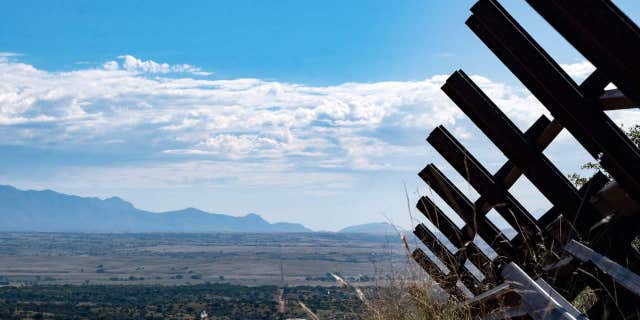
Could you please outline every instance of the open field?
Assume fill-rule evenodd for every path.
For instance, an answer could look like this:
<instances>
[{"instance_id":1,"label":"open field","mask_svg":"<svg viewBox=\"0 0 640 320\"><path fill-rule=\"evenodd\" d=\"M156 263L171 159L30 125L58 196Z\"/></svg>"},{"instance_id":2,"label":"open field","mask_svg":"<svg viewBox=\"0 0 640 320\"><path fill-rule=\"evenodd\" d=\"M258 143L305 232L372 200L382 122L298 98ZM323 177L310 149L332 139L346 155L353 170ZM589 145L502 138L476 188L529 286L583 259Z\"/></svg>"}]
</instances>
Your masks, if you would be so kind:
<instances>
[{"instance_id":1,"label":"open field","mask_svg":"<svg viewBox=\"0 0 640 320\"><path fill-rule=\"evenodd\" d=\"M352 282L365 285L385 277L384 271L393 261L405 261L406 257L397 236L316 233L312 234L249 234L227 233L205 234L95 234L65 233L0 233L0 285L105 284L174 285L216 283L226 283L255 286L260 285L335 285L334 279L328 276L328 272L339 273Z\"/></svg>"}]
</instances>

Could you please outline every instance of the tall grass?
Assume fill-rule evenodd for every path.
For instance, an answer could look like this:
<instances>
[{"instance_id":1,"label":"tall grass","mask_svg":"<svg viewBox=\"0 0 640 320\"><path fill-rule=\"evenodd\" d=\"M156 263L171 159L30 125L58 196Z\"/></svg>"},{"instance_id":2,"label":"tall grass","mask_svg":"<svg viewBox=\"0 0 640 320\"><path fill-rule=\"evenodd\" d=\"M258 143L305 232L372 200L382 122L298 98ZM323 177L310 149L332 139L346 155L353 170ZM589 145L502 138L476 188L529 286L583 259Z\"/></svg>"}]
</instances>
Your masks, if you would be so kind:
<instances>
[{"instance_id":1,"label":"tall grass","mask_svg":"<svg viewBox=\"0 0 640 320\"><path fill-rule=\"evenodd\" d=\"M390 261L386 271L378 271L387 275L383 280L376 282L376 286L361 288L353 285L337 274L332 274L338 284L344 287L352 288L365 307L360 319L385 320L427 320L472 319L471 314L466 308L457 308L457 300L449 298L433 279L429 278L426 272L415 263L411 257L411 249L403 233L400 237L407 254L405 261L400 266ZM376 269L383 270L385 266L377 265Z\"/></svg>"},{"instance_id":2,"label":"tall grass","mask_svg":"<svg viewBox=\"0 0 640 320\"><path fill-rule=\"evenodd\" d=\"M432 319L436 320L463 319L472 319L471 314L466 308L457 308L457 305L451 300L445 299L435 290L434 285L431 281L422 280L417 282L403 283L396 282L379 290L370 300L364 319L385 320L413 320L418 319L423 320Z\"/></svg>"}]
</instances>

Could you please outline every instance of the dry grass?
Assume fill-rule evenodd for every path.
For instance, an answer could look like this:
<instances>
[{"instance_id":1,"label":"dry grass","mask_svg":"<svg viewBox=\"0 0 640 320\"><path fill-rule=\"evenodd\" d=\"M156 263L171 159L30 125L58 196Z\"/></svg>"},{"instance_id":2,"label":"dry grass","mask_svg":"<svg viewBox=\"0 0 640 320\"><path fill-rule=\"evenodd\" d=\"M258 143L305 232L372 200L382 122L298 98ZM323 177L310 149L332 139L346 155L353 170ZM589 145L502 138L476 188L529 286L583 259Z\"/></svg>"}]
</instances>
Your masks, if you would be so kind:
<instances>
[{"instance_id":1,"label":"dry grass","mask_svg":"<svg viewBox=\"0 0 640 320\"><path fill-rule=\"evenodd\" d=\"M378 283L375 287L361 288L354 286L338 275L332 274L338 284L343 287L352 288L365 307L365 312L361 315L361 319L386 320L427 320L472 319L471 314L468 310L456 308L456 301L451 300L441 288L431 279L426 277L426 273L411 259L411 250L404 234L400 236L407 254L407 260L401 265L375 266L379 271L387 275L387 279ZM381 271L388 268L388 272Z\"/></svg>"},{"instance_id":2,"label":"dry grass","mask_svg":"<svg viewBox=\"0 0 640 320\"><path fill-rule=\"evenodd\" d=\"M598 302L598 298L596 292L588 286L578 294L572 303L580 312L585 313L594 305Z\"/></svg>"},{"instance_id":3,"label":"dry grass","mask_svg":"<svg viewBox=\"0 0 640 320\"><path fill-rule=\"evenodd\" d=\"M470 312L465 309L457 309L455 304L449 300L443 299L438 294L431 282L424 281L409 284L405 287L392 285L379 291L371 300L365 319L384 320L416 320L414 319L427 320L472 319Z\"/></svg>"}]
</instances>

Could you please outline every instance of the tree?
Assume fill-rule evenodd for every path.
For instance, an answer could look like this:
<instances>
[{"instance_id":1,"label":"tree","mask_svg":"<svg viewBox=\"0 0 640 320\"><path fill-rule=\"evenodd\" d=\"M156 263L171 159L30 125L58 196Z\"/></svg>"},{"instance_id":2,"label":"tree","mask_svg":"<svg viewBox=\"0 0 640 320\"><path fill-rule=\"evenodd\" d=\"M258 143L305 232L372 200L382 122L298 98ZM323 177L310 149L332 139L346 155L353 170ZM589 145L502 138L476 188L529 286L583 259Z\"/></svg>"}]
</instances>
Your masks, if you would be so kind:
<instances>
[{"instance_id":1,"label":"tree","mask_svg":"<svg viewBox=\"0 0 640 320\"><path fill-rule=\"evenodd\" d=\"M625 132L630 139L636 146L640 147L640 125L634 125ZM579 187L585 184L588 180L588 178L578 173L572 173L567 176L570 181L575 185ZM602 170L610 179L610 175L603 169L598 161L594 162L588 162L584 164L579 168L582 170L588 170L593 171Z\"/></svg>"}]
</instances>

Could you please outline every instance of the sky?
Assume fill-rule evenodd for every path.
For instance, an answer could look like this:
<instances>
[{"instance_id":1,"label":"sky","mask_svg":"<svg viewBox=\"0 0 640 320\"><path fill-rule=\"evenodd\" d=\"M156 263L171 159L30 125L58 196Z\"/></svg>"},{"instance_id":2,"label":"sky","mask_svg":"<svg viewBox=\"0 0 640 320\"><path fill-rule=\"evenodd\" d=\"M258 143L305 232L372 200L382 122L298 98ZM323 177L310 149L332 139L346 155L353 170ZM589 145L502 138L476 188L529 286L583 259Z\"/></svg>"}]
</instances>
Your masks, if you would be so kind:
<instances>
[{"instance_id":1,"label":"sky","mask_svg":"<svg viewBox=\"0 0 640 320\"><path fill-rule=\"evenodd\" d=\"M413 206L420 195L428 194L448 210L415 174L433 161L474 201L478 194L423 140L435 126L443 124L491 171L496 171L506 159L439 89L450 73L463 68L523 131L546 111L464 24L474 1L183 1L179 4L167 1L4 1L0 2L0 183L27 189L49 189L83 196L122 197L139 208L158 212L189 207L238 216L256 212L269 221L300 222L315 230L336 230L349 225L378 221L392 222L406 228L420 219ZM577 82L585 78L594 68L523 1L502 1L506 8L563 67ZM565 173L575 172L590 158L566 131L545 153ZM534 215L541 215L551 204L524 178L511 190ZM623 127L640 123L638 111L610 112L610 116ZM636 23L640 23L640 2L633 0L614 0Z\"/></svg>"}]
</instances>

